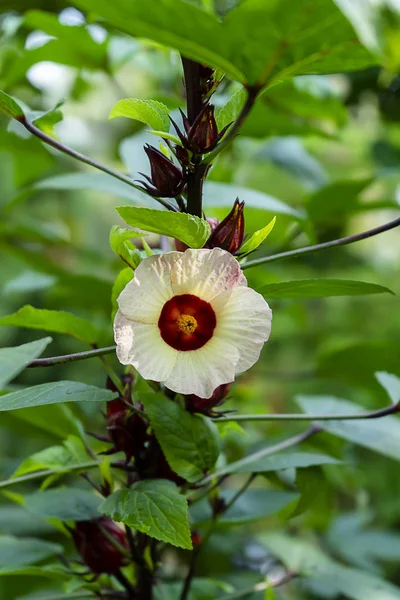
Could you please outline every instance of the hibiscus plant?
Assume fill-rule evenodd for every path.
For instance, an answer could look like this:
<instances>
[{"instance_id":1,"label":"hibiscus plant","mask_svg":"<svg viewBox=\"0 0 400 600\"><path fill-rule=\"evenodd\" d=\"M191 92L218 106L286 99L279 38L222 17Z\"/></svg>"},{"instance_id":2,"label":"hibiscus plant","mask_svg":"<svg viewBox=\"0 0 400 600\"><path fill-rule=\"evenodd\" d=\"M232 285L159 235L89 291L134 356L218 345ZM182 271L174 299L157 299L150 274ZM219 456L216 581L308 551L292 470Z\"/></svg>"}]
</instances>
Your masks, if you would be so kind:
<instances>
[{"instance_id":1,"label":"hibiscus plant","mask_svg":"<svg viewBox=\"0 0 400 600\"><path fill-rule=\"evenodd\" d=\"M351 511L365 503L364 519L371 508L356 481L355 466L365 471L368 456L353 450L358 445L399 461L400 427L397 417L400 389L393 352L379 348L336 354L336 370L323 372L333 350L327 348L307 386L288 384L302 411L291 413L268 381L280 368L289 380L286 364L276 364L281 345L289 357L296 338L290 319L313 331L295 360L310 365L318 335L320 298L393 294L378 268L371 283L349 277L345 263L362 259L338 249L399 227L400 217L347 227L342 217L364 210L357 195L372 183L369 177L330 185L305 150L301 164L290 163L290 151L303 135L327 144L337 144L346 121L345 88L354 84L354 73L380 72L374 83L393 92L400 63L397 42L400 12L389 3L347 0L72 0L73 7L37 1L5 3L0 103L4 129L0 150L15 146L19 180L13 193L4 183L4 265L19 274L6 285L0 326L54 333L54 352L51 337L5 338L0 351L0 427L16 438L13 468L5 467L0 514L0 592L5 599L197 600L347 598L359 600L393 600L400 597L400 588L388 581L369 555L391 560L391 553L351 546L361 527ZM130 175L75 149L74 135L82 134L80 117L68 118L69 105L82 103L90 77L106 78L104 102L111 120L103 131L113 139L122 128L132 128L121 153L127 164L136 163ZM55 109L39 94L33 66L63 64L76 79L63 108L59 91ZM288 193L286 203L261 190L280 167L289 179L301 171L308 180L308 199L302 203ZM82 215L92 247L79 246L44 224L49 217L78 223ZM367 363L371 398L359 391L360 404L333 398ZM100 220L98 204L73 198L90 187L98 194L127 200ZM2 508L24 514L29 530L9 530ZM348 513L332 525L332 489L336 484ZM123 73L132 63L152 85L152 95ZM75 190L56 215L46 194L62 194L61 190ZM32 197L40 218L33 224L19 208ZM394 200L379 203L371 192L368 210L397 208ZM332 309L353 315L361 305L335 303ZM400 540L379 534L376 543L394 544L399 559ZM101 135L92 155L111 153ZM110 254L96 249L104 247L105 223L110 227ZM273 270L273 264L286 259L286 272ZM22 274L9 257L30 266ZM313 308L307 317L301 312L310 298ZM369 328L370 310L358 329ZM350 134L340 147L343 151L354 140ZM76 339L68 344L56 340L64 335ZM30 293L34 307L20 300ZM267 154L274 168L264 168ZM246 183L246 168L254 180ZM274 135L268 146L260 141Z\"/></svg>"}]
</instances>

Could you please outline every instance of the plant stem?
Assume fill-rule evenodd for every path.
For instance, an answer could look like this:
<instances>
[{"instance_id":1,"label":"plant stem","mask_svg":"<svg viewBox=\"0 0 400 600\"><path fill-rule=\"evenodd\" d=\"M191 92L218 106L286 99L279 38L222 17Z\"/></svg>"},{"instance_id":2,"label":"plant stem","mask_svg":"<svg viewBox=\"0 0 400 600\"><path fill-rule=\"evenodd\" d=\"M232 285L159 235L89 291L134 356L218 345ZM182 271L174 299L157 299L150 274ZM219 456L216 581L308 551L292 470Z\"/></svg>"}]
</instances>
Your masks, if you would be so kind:
<instances>
[{"instance_id":1,"label":"plant stem","mask_svg":"<svg viewBox=\"0 0 400 600\"><path fill-rule=\"evenodd\" d=\"M71 354L52 357L38 359L34 360L27 366L30 368L43 367L47 367L52 366L58 364L67 363L71 362L84 360L95 357L111 354L115 352L116 345L107 347L95 349Z\"/></svg>"},{"instance_id":2,"label":"plant stem","mask_svg":"<svg viewBox=\"0 0 400 600\"><path fill-rule=\"evenodd\" d=\"M24 117L22 117L17 120L31 133L45 143L53 147L59 151L70 156L79 161L89 165L97 169L106 173L111 176L144 193L142 188L130 177L111 168L106 165L78 152L47 135ZM164 206L166 208L170 210L177 211L170 203L163 199L156 197L154 199Z\"/></svg>"},{"instance_id":3,"label":"plant stem","mask_svg":"<svg viewBox=\"0 0 400 600\"><path fill-rule=\"evenodd\" d=\"M400 408L398 404L393 404L384 408L372 411L368 411L352 414L272 414L250 415L235 415L217 418L215 418L215 422L244 421L306 421L343 420L349 420L372 419L379 418L399 412Z\"/></svg>"},{"instance_id":4,"label":"plant stem","mask_svg":"<svg viewBox=\"0 0 400 600\"><path fill-rule=\"evenodd\" d=\"M196 165L193 170L187 174L187 213L192 214L200 218L202 217L202 199L203 187L205 172L207 167L203 165Z\"/></svg>"},{"instance_id":5,"label":"plant stem","mask_svg":"<svg viewBox=\"0 0 400 600\"><path fill-rule=\"evenodd\" d=\"M272 588L278 587L292 580L297 575L290 572L278 580L274 582L267 581L261 582L251 587L244 590L240 590L232 594L226 595L217 600L236 600L240 598L244 598L248 596L252 596L256 593Z\"/></svg>"},{"instance_id":6,"label":"plant stem","mask_svg":"<svg viewBox=\"0 0 400 600\"><path fill-rule=\"evenodd\" d=\"M242 270L266 263L309 254L330 248L346 245L372 237L400 226L400 216L390 222L363 232L334 240L315 245L292 250L269 256L249 261L241 264Z\"/></svg>"},{"instance_id":7,"label":"plant stem","mask_svg":"<svg viewBox=\"0 0 400 600\"><path fill-rule=\"evenodd\" d=\"M261 89L260 87L256 86L247 88L247 97L244 105L235 122L215 149L204 158L202 164L207 165L213 162L216 157L232 142L234 138L239 132L244 122L251 111L256 100L257 96Z\"/></svg>"},{"instance_id":8,"label":"plant stem","mask_svg":"<svg viewBox=\"0 0 400 600\"><path fill-rule=\"evenodd\" d=\"M99 357L103 364L105 369L111 380L117 389L120 395L123 396L125 392L124 387L120 379L106 359L105 359L103 355L99 355Z\"/></svg>"},{"instance_id":9,"label":"plant stem","mask_svg":"<svg viewBox=\"0 0 400 600\"><path fill-rule=\"evenodd\" d=\"M252 454L240 460L230 464L222 468L216 472L206 476L201 482L204 486L215 478L233 473L238 469L260 459L297 445L308 439L323 429L319 425L314 424L305 431L281 442L273 446L270 446Z\"/></svg>"},{"instance_id":10,"label":"plant stem","mask_svg":"<svg viewBox=\"0 0 400 600\"><path fill-rule=\"evenodd\" d=\"M252 473L247 479L243 486L242 486L225 506L223 511L223 515L224 514L234 505L237 500L248 488L258 475L258 473Z\"/></svg>"},{"instance_id":11,"label":"plant stem","mask_svg":"<svg viewBox=\"0 0 400 600\"><path fill-rule=\"evenodd\" d=\"M135 588L133 586L128 580L122 572L121 570L120 570L115 573L114 572L114 576L121 584L126 590L127 591L129 600L134 600L138 598Z\"/></svg>"}]
</instances>

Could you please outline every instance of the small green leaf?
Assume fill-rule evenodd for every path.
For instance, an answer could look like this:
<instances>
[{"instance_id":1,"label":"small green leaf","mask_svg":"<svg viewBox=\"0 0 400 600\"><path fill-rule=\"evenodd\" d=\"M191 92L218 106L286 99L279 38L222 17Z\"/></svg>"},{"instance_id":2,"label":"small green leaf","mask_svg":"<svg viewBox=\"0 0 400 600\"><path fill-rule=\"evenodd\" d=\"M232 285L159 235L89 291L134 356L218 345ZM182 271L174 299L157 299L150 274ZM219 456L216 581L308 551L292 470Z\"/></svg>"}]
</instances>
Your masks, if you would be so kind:
<instances>
[{"instance_id":1,"label":"small green leaf","mask_svg":"<svg viewBox=\"0 0 400 600\"><path fill-rule=\"evenodd\" d=\"M0 396L0 411L8 411L37 406L67 402L78 402L82 401L97 402L109 401L117 395L108 390L104 390L93 386L71 381L61 381L51 383L41 384Z\"/></svg>"},{"instance_id":2,"label":"small green leaf","mask_svg":"<svg viewBox=\"0 0 400 600\"><path fill-rule=\"evenodd\" d=\"M61 554L63 550L60 545L31 538L17 538L10 536L0 536L0 563L1 567L7 567L33 564L48 558L57 554Z\"/></svg>"},{"instance_id":3,"label":"small green leaf","mask_svg":"<svg viewBox=\"0 0 400 600\"><path fill-rule=\"evenodd\" d=\"M211 230L208 222L195 216L184 213L168 212L144 208L139 208L128 206L122 206L116 208L123 219L130 225L144 230L150 232L177 238L192 248L202 248L210 236Z\"/></svg>"},{"instance_id":4,"label":"small green leaf","mask_svg":"<svg viewBox=\"0 0 400 600\"><path fill-rule=\"evenodd\" d=\"M77 488L58 488L35 493L24 497L24 507L32 514L46 518L55 518L64 521L71 521L90 520L99 516L99 506L102 498L89 491Z\"/></svg>"},{"instance_id":5,"label":"small green leaf","mask_svg":"<svg viewBox=\"0 0 400 600\"><path fill-rule=\"evenodd\" d=\"M0 113L6 114L7 116L15 119L20 120L24 118L24 112L22 109L12 97L0 90Z\"/></svg>"},{"instance_id":6,"label":"small green leaf","mask_svg":"<svg viewBox=\"0 0 400 600\"><path fill-rule=\"evenodd\" d=\"M240 254L247 254L257 249L266 238L271 232L274 226L276 221L276 217L273 218L268 225L252 234L249 239L246 240L242 245L240 249Z\"/></svg>"},{"instance_id":7,"label":"small green leaf","mask_svg":"<svg viewBox=\"0 0 400 600\"><path fill-rule=\"evenodd\" d=\"M43 351L52 340L53 339L48 337L15 347L3 348L0 349L0 389L4 388L6 384L19 374L30 362L42 354Z\"/></svg>"},{"instance_id":8,"label":"small green leaf","mask_svg":"<svg viewBox=\"0 0 400 600\"><path fill-rule=\"evenodd\" d=\"M276 298L281 299L312 298L317 298L337 296L345 296L387 293L394 294L390 289L376 284L347 280L325 279L312 279L308 280L296 280L292 281L268 284L256 290L268 299Z\"/></svg>"},{"instance_id":9,"label":"small green leaf","mask_svg":"<svg viewBox=\"0 0 400 600\"><path fill-rule=\"evenodd\" d=\"M95 327L88 321L84 319L67 312L33 308L31 305L26 305L15 313L1 318L0 321L0 326L14 326L32 329L37 329L70 335L80 340L89 344L95 344L98 340L99 334Z\"/></svg>"},{"instance_id":10,"label":"small green leaf","mask_svg":"<svg viewBox=\"0 0 400 600\"><path fill-rule=\"evenodd\" d=\"M63 468L84 463L89 459L83 443L80 439L75 436L69 436L62 446L53 446L36 453L24 460L13 474L13 478L29 473L46 469Z\"/></svg>"},{"instance_id":11,"label":"small green leaf","mask_svg":"<svg viewBox=\"0 0 400 600\"><path fill-rule=\"evenodd\" d=\"M130 240L133 238L143 237L145 234L130 229L122 228L116 225L111 228L109 241L112 250L126 263L134 270L141 262L141 256L139 251Z\"/></svg>"},{"instance_id":12,"label":"small green leaf","mask_svg":"<svg viewBox=\"0 0 400 600\"><path fill-rule=\"evenodd\" d=\"M119 100L111 111L109 117L110 119L118 117L125 117L140 121L145 124L146 124L154 130L168 133L170 125L168 108L163 103L153 100L144 100L133 98Z\"/></svg>"},{"instance_id":13,"label":"small green leaf","mask_svg":"<svg viewBox=\"0 0 400 600\"><path fill-rule=\"evenodd\" d=\"M235 91L228 101L219 110L216 114L216 120L219 132L230 123L236 120L245 102L246 98L246 90L242 87Z\"/></svg>"},{"instance_id":14,"label":"small green leaf","mask_svg":"<svg viewBox=\"0 0 400 600\"><path fill-rule=\"evenodd\" d=\"M119 490L106 499L100 508L101 511L116 521L121 522L155 539L186 549L191 549L192 545L188 520L188 508L186 498L178 492L177 486L172 482L165 480L147 480L135 483L130 489Z\"/></svg>"},{"instance_id":15,"label":"small green leaf","mask_svg":"<svg viewBox=\"0 0 400 600\"><path fill-rule=\"evenodd\" d=\"M141 398L157 438L172 469L180 476L191 482L195 482L214 467L220 452L220 441L217 427L210 419L197 415L190 414L177 404L160 394L150 393L143 393Z\"/></svg>"},{"instance_id":16,"label":"small green leaf","mask_svg":"<svg viewBox=\"0 0 400 600\"><path fill-rule=\"evenodd\" d=\"M149 133L155 136L158 136L164 139L170 140L174 143L179 146L182 146L182 143L180 139L176 136L170 133L157 130L147 130L147 133Z\"/></svg>"},{"instance_id":17,"label":"small green leaf","mask_svg":"<svg viewBox=\"0 0 400 600\"><path fill-rule=\"evenodd\" d=\"M113 320L118 309L117 300L120 294L126 286L132 279L134 276L133 268L127 267L120 271L113 285L111 298L112 304L112 318Z\"/></svg>"}]
</instances>

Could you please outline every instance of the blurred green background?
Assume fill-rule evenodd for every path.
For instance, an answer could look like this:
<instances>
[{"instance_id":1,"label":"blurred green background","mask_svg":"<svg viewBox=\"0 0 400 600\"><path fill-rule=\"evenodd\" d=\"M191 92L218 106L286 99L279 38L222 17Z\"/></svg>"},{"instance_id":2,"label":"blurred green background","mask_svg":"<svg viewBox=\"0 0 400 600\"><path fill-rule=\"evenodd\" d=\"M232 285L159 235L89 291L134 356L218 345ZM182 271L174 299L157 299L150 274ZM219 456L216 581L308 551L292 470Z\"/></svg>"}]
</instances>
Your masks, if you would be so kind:
<instances>
[{"instance_id":1,"label":"blurred green background","mask_svg":"<svg viewBox=\"0 0 400 600\"><path fill-rule=\"evenodd\" d=\"M205 188L204 209L207 216L225 217L237 196L246 202L246 233L253 232L277 216L276 226L256 256L266 255L359 232L398 216L400 192L400 83L376 68L350 74L299 77L273 88L267 98L259 100L241 135L213 168ZM0 88L22 101L33 116L57 108L57 117L48 119L46 131L71 147L134 176L149 171L143 143L160 143L139 122L121 119L107 121L114 103L125 96L162 100L173 112L185 105L179 54L154 43L132 39L103 25L86 21L83 14L63 2L20 0L0 3ZM103 345L112 345L111 288L122 265L108 246L110 226L122 223L114 207L125 203L156 207L151 198L44 145L16 123L0 116L0 316L14 312L24 305L69 311L95 322L103 332ZM297 412L296 396L332 396L352 401L365 408L381 408L389 400L373 374L381 370L400 375L400 329L398 297L385 294L379 295L298 300L270 300L274 315L272 336L256 366L233 385L227 407L244 413ZM310 468L299 484L304 494L304 506L290 522L289 532L301 534L311 545L317 542L339 562L379 574L400 586L398 563L400 556L400 484L397 461L324 433L308 443L308 450L318 450L346 460L346 465ZM282 281L326 277L375 282L400 293L400 239L397 229L354 245L246 270L250 285ZM0 479L8 478L23 458L66 437L73 429L74 414L80 414L86 426L96 430L101 419L95 406L73 408L56 406L0 414ZM281 527L283 515L216 535L203 558L200 575L228 579L245 587L272 568L261 538L273 528ZM248 424L243 431L232 426L222 427L226 454L230 460L305 428L300 424ZM69 378L103 387L106 381L98 358L82 363L25 371L11 387ZM37 521L3 495L0 501L0 533L30 536L38 533L55 540L59 534L47 523ZM311 579L277 590L277 599L342 598L333 582L322 584ZM0 577L0 597L9 600L42 589L43 580L32 577ZM0 346L14 346L38 338L41 332L1 327ZM82 343L54 333L48 356L86 350ZM214 100L221 108L239 85L224 79ZM272 485L285 487L293 474L270 474ZM32 8L50 11L49 21L37 13L24 12ZM220 11L229 9L229 2L220 2ZM159 239L151 237L154 248Z\"/></svg>"}]
</instances>

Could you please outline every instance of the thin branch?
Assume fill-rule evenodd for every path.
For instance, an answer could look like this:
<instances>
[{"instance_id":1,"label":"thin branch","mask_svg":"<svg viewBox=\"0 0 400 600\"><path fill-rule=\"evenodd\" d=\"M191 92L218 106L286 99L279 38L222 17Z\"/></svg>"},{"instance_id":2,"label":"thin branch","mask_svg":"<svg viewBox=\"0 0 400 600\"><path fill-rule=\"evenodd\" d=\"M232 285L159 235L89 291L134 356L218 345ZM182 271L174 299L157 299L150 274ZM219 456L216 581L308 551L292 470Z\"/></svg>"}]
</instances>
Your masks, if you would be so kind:
<instances>
[{"instance_id":1,"label":"thin branch","mask_svg":"<svg viewBox=\"0 0 400 600\"><path fill-rule=\"evenodd\" d=\"M91 166L115 178L140 191L143 193L143 189L130 177L111 168L106 165L76 151L46 134L24 117L17 119L30 133L45 143L53 147L59 151L70 156L75 159ZM154 199L164 206L166 208L170 210L176 211L176 208L171 205L170 203L163 199L156 197Z\"/></svg>"},{"instance_id":2,"label":"thin branch","mask_svg":"<svg viewBox=\"0 0 400 600\"><path fill-rule=\"evenodd\" d=\"M53 366L53 365L72 362L84 360L95 357L111 354L115 352L116 345L107 347L95 349L71 354L52 357L36 359L29 363L28 368L45 367Z\"/></svg>"},{"instance_id":3,"label":"thin branch","mask_svg":"<svg viewBox=\"0 0 400 600\"><path fill-rule=\"evenodd\" d=\"M114 576L120 583L125 589L127 591L129 600L135 600L137 597L135 588L133 586L125 576L122 572L121 570L120 570L115 573L114 572Z\"/></svg>"},{"instance_id":4,"label":"thin branch","mask_svg":"<svg viewBox=\"0 0 400 600\"><path fill-rule=\"evenodd\" d=\"M215 422L258 421L302 421L349 420L375 419L400 412L400 405L396 403L382 409L351 414L272 414L248 415L231 415L215 418Z\"/></svg>"},{"instance_id":5,"label":"thin branch","mask_svg":"<svg viewBox=\"0 0 400 600\"><path fill-rule=\"evenodd\" d=\"M229 129L227 133L218 145L213 151L206 155L202 162L203 165L208 165L213 162L218 155L231 143L240 130L244 122L251 111L261 88L257 86L247 88L247 96L246 101L233 126Z\"/></svg>"},{"instance_id":6,"label":"thin branch","mask_svg":"<svg viewBox=\"0 0 400 600\"><path fill-rule=\"evenodd\" d=\"M246 597L265 590L278 587L287 583L297 576L295 573L289 572L282 577L278 580L274 582L268 581L261 582L251 587L244 590L240 590L231 594L223 596L218 600L235 600Z\"/></svg>"},{"instance_id":7,"label":"thin branch","mask_svg":"<svg viewBox=\"0 0 400 600\"><path fill-rule=\"evenodd\" d=\"M244 269L250 268L262 264L299 256L309 254L330 248L346 245L372 237L400 226L400 216L390 222L363 232L334 240L315 245L292 250L273 255L252 260L241 264L241 268Z\"/></svg>"},{"instance_id":8,"label":"thin branch","mask_svg":"<svg viewBox=\"0 0 400 600\"><path fill-rule=\"evenodd\" d=\"M214 478L233 473L238 469L251 464L255 461L297 445L308 439L323 429L319 426L314 424L305 431L273 446L270 446L252 454L238 461L227 465L216 472L212 473L201 480L201 484L205 485L214 480Z\"/></svg>"},{"instance_id":9,"label":"thin branch","mask_svg":"<svg viewBox=\"0 0 400 600\"><path fill-rule=\"evenodd\" d=\"M11 487L18 484L24 483L38 479L44 478L49 476L61 474L67 474L78 471L83 471L97 467L101 464L96 461L88 461L88 462L79 464L79 465L60 468L49 469L27 474L0 482L0 489Z\"/></svg>"},{"instance_id":10,"label":"thin branch","mask_svg":"<svg viewBox=\"0 0 400 600\"><path fill-rule=\"evenodd\" d=\"M248 488L258 475L260 473L252 473L247 479L243 486L242 486L225 506L223 512L224 515L235 503L238 499Z\"/></svg>"}]
</instances>

